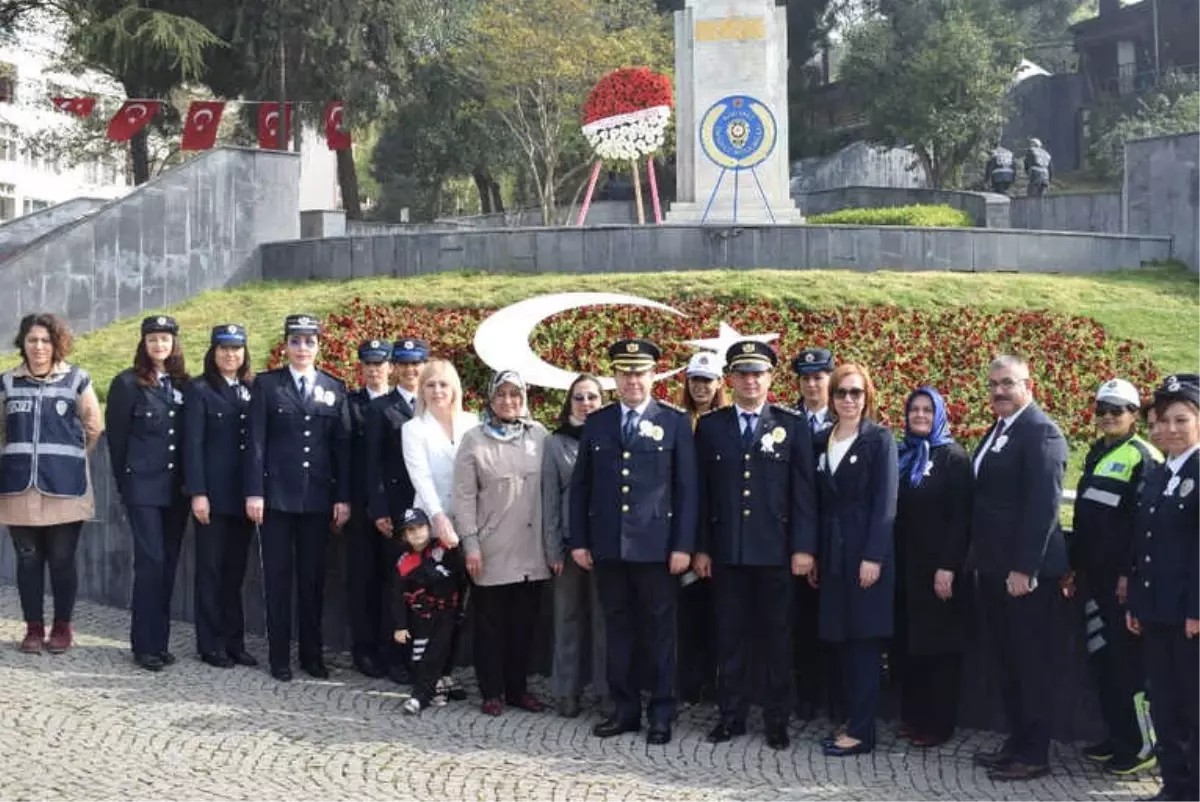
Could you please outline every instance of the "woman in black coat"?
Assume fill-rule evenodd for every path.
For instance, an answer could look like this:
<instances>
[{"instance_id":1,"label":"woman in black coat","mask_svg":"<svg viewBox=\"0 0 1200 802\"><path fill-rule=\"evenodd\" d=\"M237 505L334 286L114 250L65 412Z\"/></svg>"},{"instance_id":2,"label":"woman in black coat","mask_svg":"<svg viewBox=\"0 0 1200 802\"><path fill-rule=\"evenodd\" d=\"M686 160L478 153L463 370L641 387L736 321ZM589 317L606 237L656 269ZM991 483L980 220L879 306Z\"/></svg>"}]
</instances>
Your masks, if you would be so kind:
<instances>
[{"instance_id":1,"label":"woman in black coat","mask_svg":"<svg viewBox=\"0 0 1200 802\"><path fill-rule=\"evenodd\" d=\"M895 533L897 575L896 630L890 663L899 673L901 702L901 736L908 738L915 747L932 747L947 741L953 732L957 715L964 630L962 595L954 588L969 544L972 471L970 456L951 436L945 402L935 388L923 386L910 395L906 403L906 434L899 451L900 476Z\"/></svg>"},{"instance_id":2,"label":"woman in black coat","mask_svg":"<svg viewBox=\"0 0 1200 802\"><path fill-rule=\"evenodd\" d=\"M820 504L819 591L819 629L821 638L837 645L842 669L845 707L848 717L846 730L823 740L825 755L846 756L870 752L875 746L875 720L878 707L883 643L893 633L894 574L893 537L897 488L897 454L895 441L888 429L873 422L875 390L865 367L846 363L835 370L830 382L836 425L816 435L815 451L818 455L817 484Z\"/></svg>"},{"instance_id":3,"label":"woman in black coat","mask_svg":"<svg viewBox=\"0 0 1200 802\"><path fill-rule=\"evenodd\" d=\"M242 588L254 526L245 514L242 468L247 441L247 420L252 376L244 326L228 324L214 327L204 362L204 375L190 383L185 394L186 423L185 478L196 526L196 558L195 575L197 648L203 662L225 669L237 664L252 666L258 662L245 651Z\"/></svg>"}]
</instances>

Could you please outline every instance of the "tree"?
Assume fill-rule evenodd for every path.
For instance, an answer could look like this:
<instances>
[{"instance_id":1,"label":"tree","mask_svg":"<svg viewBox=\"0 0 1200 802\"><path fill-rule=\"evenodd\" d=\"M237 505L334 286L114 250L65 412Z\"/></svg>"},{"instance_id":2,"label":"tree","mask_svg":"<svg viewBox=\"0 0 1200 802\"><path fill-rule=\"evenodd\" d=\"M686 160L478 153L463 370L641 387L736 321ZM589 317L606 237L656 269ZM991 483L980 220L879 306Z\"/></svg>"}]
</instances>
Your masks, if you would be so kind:
<instances>
[{"instance_id":1,"label":"tree","mask_svg":"<svg viewBox=\"0 0 1200 802\"><path fill-rule=\"evenodd\" d=\"M645 65L662 70L671 55L666 19L658 15L651 0L612 0L598 4L589 0L493 0L482 7L472 21L470 39L456 51L463 74L470 76L480 88L486 109L496 114L522 156L536 186L544 225L552 225L556 217L558 188L566 156L572 148L583 154L578 115L588 91L603 74L622 66Z\"/></svg>"},{"instance_id":2,"label":"tree","mask_svg":"<svg viewBox=\"0 0 1200 802\"><path fill-rule=\"evenodd\" d=\"M1096 134L1088 150L1088 168L1100 178L1120 180L1124 174L1124 147L1127 142L1137 139L1193 132L1200 129L1200 96L1194 74L1169 72L1165 74L1157 87L1152 91L1140 96L1108 98L1095 106L1092 118Z\"/></svg>"},{"instance_id":3,"label":"tree","mask_svg":"<svg viewBox=\"0 0 1200 802\"><path fill-rule=\"evenodd\" d=\"M890 5L888 15L861 24L848 35L849 51L842 65L842 80L849 96L867 115L866 139L888 146L911 146L935 187L954 185L959 180L962 167L998 136L1006 116L1008 86L1022 49L1016 16L983 0L910 0Z\"/></svg>"}]
</instances>

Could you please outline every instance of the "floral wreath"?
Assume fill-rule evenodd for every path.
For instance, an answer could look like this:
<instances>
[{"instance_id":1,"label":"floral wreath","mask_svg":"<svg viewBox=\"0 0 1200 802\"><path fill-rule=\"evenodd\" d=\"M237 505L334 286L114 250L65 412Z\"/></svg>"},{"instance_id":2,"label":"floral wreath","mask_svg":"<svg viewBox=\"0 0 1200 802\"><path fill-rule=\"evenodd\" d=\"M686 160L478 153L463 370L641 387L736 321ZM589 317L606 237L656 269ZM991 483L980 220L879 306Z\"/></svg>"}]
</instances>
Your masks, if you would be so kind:
<instances>
[{"instance_id":1,"label":"floral wreath","mask_svg":"<svg viewBox=\"0 0 1200 802\"><path fill-rule=\"evenodd\" d=\"M647 67L619 68L600 79L587 97L582 114L582 131L589 144L602 160L630 161L652 154L663 147L673 102L671 78L654 72Z\"/></svg>"}]
</instances>

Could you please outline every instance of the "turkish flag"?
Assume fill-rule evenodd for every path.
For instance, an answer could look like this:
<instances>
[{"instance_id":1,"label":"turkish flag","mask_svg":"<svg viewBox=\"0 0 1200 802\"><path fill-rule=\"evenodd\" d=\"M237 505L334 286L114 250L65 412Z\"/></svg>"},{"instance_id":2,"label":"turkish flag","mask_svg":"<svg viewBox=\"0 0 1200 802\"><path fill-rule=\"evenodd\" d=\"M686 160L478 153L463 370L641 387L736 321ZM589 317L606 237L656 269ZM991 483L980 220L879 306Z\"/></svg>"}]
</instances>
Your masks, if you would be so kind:
<instances>
[{"instance_id":1,"label":"turkish flag","mask_svg":"<svg viewBox=\"0 0 1200 802\"><path fill-rule=\"evenodd\" d=\"M335 151L348 149L352 146L349 130L344 127L344 102L339 100L327 104L324 115L326 136L328 148Z\"/></svg>"},{"instance_id":2,"label":"turkish flag","mask_svg":"<svg viewBox=\"0 0 1200 802\"><path fill-rule=\"evenodd\" d=\"M214 146L219 125L225 104L223 101L193 101L189 106L182 135L181 150L207 150Z\"/></svg>"},{"instance_id":3,"label":"turkish flag","mask_svg":"<svg viewBox=\"0 0 1200 802\"><path fill-rule=\"evenodd\" d=\"M56 108L64 112L76 115L81 118L87 118L92 112L96 104L96 98L92 97L69 98L61 97L53 97L52 100Z\"/></svg>"},{"instance_id":4,"label":"turkish flag","mask_svg":"<svg viewBox=\"0 0 1200 802\"><path fill-rule=\"evenodd\" d=\"M264 149L287 149L281 146L279 140L279 105L276 101L268 103L260 103L258 109L258 147ZM286 119L288 130L292 127L292 103L286 103Z\"/></svg>"},{"instance_id":5,"label":"turkish flag","mask_svg":"<svg viewBox=\"0 0 1200 802\"><path fill-rule=\"evenodd\" d=\"M144 128L160 110L163 102L157 101L126 101L109 123L106 134L109 139L120 142L127 141Z\"/></svg>"}]
</instances>

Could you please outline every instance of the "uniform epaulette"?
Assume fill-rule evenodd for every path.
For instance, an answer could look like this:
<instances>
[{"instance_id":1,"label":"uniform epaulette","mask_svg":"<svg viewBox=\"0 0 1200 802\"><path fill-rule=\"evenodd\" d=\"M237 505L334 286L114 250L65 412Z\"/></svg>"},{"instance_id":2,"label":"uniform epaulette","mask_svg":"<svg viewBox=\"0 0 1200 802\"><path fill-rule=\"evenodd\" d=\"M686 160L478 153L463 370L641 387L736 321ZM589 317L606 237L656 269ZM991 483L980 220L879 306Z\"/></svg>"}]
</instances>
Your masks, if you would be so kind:
<instances>
[{"instance_id":1,"label":"uniform epaulette","mask_svg":"<svg viewBox=\"0 0 1200 802\"><path fill-rule=\"evenodd\" d=\"M598 411L612 407L620 402L614 400L609 402L610 403L605 404L596 411Z\"/></svg>"},{"instance_id":2,"label":"uniform epaulette","mask_svg":"<svg viewBox=\"0 0 1200 802\"><path fill-rule=\"evenodd\" d=\"M684 415L689 415L688 411L681 407L666 401L659 400L657 401L658 405L665 407Z\"/></svg>"},{"instance_id":3,"label":"uniform epaulette","mask_svg":"<svg viewBox=\"0 0 1200 802\"><path fill-rule=\"evenodd\" d=\"M318 368L316 372L335 382L344 390L348 390L346 383L342 380L330 373Z\"/></svg>"},{"instance_id":4,"label":"uniform epaulette","mask_svg":"<svg viewBox=\"0 0 1200 802\"><path fill-rule=\"evenodd\" d=\"M806 417L804 413L794 408L780 404L771 404L772 410L776 410L795 417L802 418Z\"/></svg>"}]
</instances>

